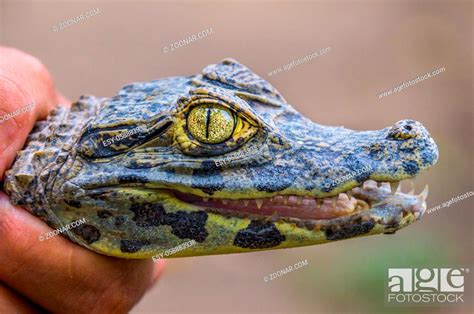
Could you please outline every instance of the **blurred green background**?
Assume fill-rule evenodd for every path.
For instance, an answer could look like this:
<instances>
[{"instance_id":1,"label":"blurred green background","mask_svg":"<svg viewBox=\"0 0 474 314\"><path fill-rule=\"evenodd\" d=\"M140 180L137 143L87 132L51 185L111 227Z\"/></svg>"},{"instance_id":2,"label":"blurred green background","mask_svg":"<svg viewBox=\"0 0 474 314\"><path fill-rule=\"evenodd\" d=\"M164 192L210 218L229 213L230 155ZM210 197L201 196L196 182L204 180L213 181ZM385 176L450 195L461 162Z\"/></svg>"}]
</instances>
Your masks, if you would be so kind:
<instances>
[{"instance_id":1,"label":"blurred green background","mask_svg":"<svg viewBox=\"0 0 474 314\"><path fill-rule=\"evenodd\" d=\"M471 1L323 1L313 2L287 1L179 1L4 1L0 2L0 43L27 51L42 60L51 71L60 90L72 100L83 94L112 97L121 86L133 81L146 81L168 76L196 74L205 66L227 57L235 58L272 83L295 108L316 122L360 130L384 128L401 119L410 118L420 121L427 127L439 146L440 158L437 166L417 179L417 193L429 182L428 209L473 189L473 62L472 55L473 5ZM473 313L472 275L466 276L465 304L439 307L386 307L383 301L389 267L473 267L473 197L423 217L421 221L391 236L386 235L355 239L312 247L247 254L190 258L169 260L165 274L157 286L144 297L132 313L189 312L377 313ZM380 100L378 94L439 67L446 67L445 72ZM268 72L327 47L331 47L330 53L270 77ZM214 34L165 54L162 48L210 27ZM262 277L306 258L309 265L265 284ZM57 32L52 31L54 25L99 7L100 13Z\"/></svg>"}]
</instances>

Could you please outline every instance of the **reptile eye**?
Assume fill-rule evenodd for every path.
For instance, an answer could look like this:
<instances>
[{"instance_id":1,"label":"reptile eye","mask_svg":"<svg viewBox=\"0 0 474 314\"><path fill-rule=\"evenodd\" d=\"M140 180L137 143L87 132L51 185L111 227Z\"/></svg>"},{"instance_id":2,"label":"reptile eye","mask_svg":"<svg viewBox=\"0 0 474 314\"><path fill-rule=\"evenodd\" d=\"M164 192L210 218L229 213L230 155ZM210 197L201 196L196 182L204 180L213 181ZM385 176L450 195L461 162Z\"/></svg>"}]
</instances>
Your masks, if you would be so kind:
<instances>
[{"instance_id":1,"label":"reptile eye","mask_svg":"<svg viewBox=\"0 0 474 314\"><path fill-rule=\"evenodd\" d=\"M230 138L235 128L236 124L238 118L229 110L219 105L200 105L193 108L189 113L187 119L187 129L192 136L199 141L208 144L215 144L220 143Z\"/></svg>"},{"instance_id":2,"label":"reptile eye","mask_svg":"<svg viewBox=\"0 0 474 314\"><path fill-rule=\"evenodd\" d=\"M260 125L252 115L252 113L225 103L210 100L205 102L201 102L193 106L186 107L178 114L176 118L174 138L180 149L186 154L196 156L213 156L223 154L235 150L247 142L261 129Z\"/></svg>"}]
</instances>

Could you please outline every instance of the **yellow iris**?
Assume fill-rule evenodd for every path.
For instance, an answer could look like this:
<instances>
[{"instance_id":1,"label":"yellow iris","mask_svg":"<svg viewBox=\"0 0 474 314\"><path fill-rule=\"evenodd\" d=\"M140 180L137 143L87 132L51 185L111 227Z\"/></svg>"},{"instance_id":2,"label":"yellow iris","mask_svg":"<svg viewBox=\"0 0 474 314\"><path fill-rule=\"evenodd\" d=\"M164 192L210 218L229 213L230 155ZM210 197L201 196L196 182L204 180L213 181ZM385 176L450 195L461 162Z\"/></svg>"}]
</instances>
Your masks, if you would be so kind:
<instances>
[{"instance_id":1,"label":"yellow iris","mask_svg":"<svg viewBox=\"0 0 474 314\"><path fill-rule=\"evenodd\" d=\"M201 142L209 144L216 144L224 141L231 137L235 126L235 118L231 111L222 106L216 105L207 105L200 105L193 108L188 115L187 120L187 128L190 134L196 139Z\"/></svg>"}]
</instances>

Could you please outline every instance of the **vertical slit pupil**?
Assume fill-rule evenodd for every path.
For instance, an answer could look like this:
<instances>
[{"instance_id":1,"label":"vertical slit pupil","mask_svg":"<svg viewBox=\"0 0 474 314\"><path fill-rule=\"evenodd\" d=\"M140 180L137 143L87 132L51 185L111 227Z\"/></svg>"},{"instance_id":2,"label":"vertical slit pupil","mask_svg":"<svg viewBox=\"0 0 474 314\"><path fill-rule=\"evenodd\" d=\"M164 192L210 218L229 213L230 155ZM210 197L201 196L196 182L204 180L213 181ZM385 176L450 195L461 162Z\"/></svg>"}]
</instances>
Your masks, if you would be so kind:
<instances>
[{"instance_id":1,"label":"vertical slit pupil","mask_svg":"<svg viewBox=\"0 0 474 314\"><path fill-rule=\"evenodd\" d=\"M206 108L206 139L210 138L209 137L209 129L211 114L211 108Z\"/></svg>"}]
</instances>

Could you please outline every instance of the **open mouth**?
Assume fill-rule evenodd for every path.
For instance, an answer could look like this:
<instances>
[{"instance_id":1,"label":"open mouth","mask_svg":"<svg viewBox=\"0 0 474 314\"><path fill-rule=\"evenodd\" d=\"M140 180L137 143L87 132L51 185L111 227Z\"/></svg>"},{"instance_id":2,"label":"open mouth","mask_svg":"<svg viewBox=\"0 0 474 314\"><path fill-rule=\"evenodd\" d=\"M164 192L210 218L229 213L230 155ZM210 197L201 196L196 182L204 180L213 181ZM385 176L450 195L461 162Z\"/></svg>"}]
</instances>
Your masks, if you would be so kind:
<instances>
[{"instance_id":1,"label":"open mouth","mask_svg":"<svg viewBox=\"0 0 474 314\"><path fill-rule=\"evenodd\" d=\"M277 220L281 218L293 218L299 220L329 220L353 215L386 205L396 208L405 215L410 213L419 219L426 209L426 200L428 193L428 186L418 195L414 195L414 183L410 181L410 192L402 193L400 182L377 182L369 179L359 186L329 198L320 198L292 195L278 195L266 198L250 199L229 199L205 198L191 194L174 191L174 195L180 200L187 203L203 207L217 213L242 217L263 216Z\"/></svg>"}]
</instances>

